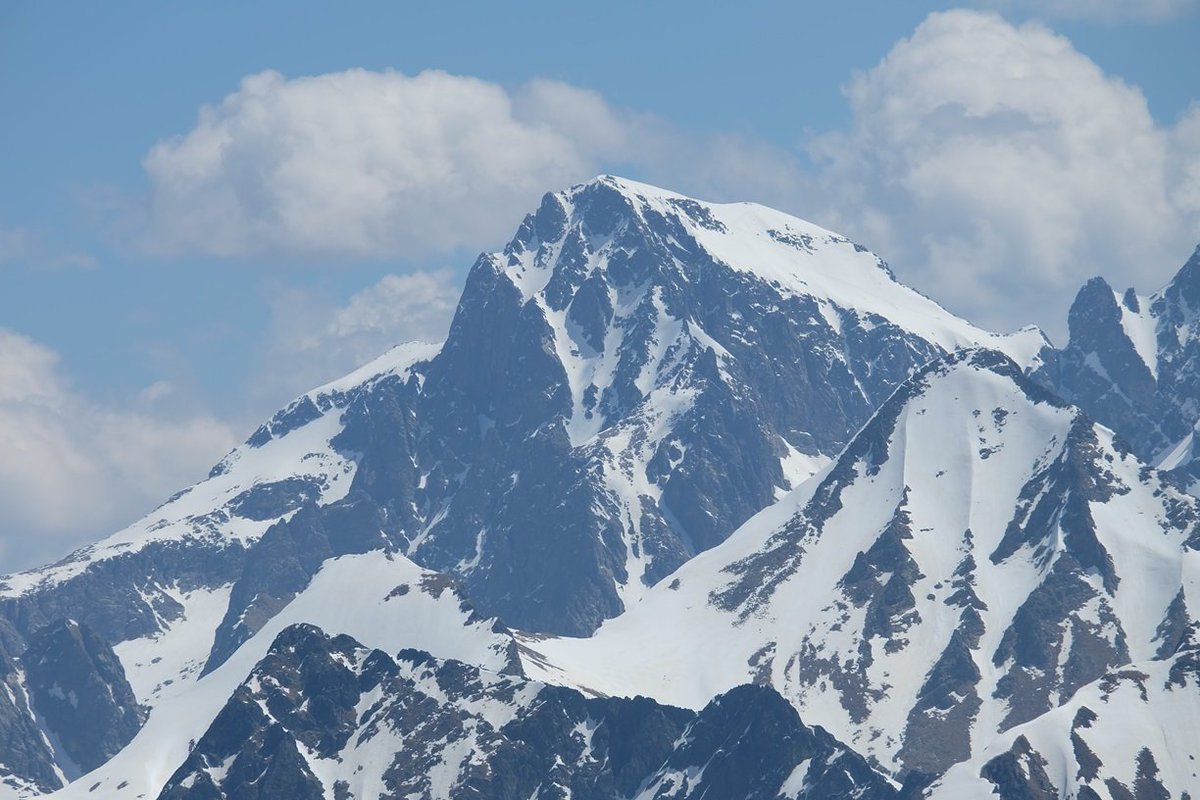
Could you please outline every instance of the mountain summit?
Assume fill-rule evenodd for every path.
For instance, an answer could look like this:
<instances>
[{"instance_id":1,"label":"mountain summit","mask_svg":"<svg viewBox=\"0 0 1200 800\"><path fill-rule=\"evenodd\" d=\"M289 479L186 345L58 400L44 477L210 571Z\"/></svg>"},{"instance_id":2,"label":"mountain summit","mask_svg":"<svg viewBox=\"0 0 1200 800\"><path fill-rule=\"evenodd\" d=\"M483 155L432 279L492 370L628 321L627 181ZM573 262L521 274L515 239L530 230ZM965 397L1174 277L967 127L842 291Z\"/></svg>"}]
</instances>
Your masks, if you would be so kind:
<instances>
[{"instance_id":1,"label":"mountain summit","mask_svg":"<svg viewBox=\"0 0 1200 800\"><path fill-rule=\"evenodd\" d=\"M961 785L1019 787L1066 729L1055 713L1082 692L1100 721L1081 736L1098 752L1125 708L1142 715L1183 695L1101 706L1130 665L1191 664L1200 508L1178 480L1146 463L1156 441L1174 448L1157 463L1181 476L1200 462L1193 427L1127 428L1133 446L1067 399L1137 422L1108 401L1169 397L1186 423L1194 320L1189 268L1154 298L1119 297L1099 281L1084 288L1067 352L1054 352L1035 328L1004 337L975 328L897 281L882 259L843 237L758 204L712 204L607 175L544 198L505 248L475 261L445 343L404 345L283 407L209 473L130 527L56 564L0 580L0 664L11 702L0 704L0 735L32 744L0 751L0 783L26 798L102 764L62 789L62 798L243 796L273 753L284 759L270 781L314 795L357 796L380 779L433 799L518 774L522 797L600 781L639 787L637 797L697 797L723 786L774 796L892 796ZM67 738L73 687L105 687L91 739ZM1128 786L1130 763L1172 757L1157 744L1150 756L1110 747L1108 776ZM734 726L780 746L724 748ZM420 758L394 758L392 735L421 737ZM1069 382L1077 367L1119 381L1116 390ZM45 647L67 629L87 631L87 647ZM537 783L522 763L556 768L555 781ZM66 653L64 670L45 670L41 652ZM480 764L465 757L473 742L488 754ZM634 757L641 741L662 759ZM1188 777L1162 768L1164 786ZM253 747L234 742L244 722Z\"/></svg>"},{"instance_id":2,"label":"mountain summit","mask_svg":"<svg viewBox=\"0 0 1200 800\"><path fill-rule=\"evenodd\" d=\"M420 418L433 434L428 441L445 477L429 476L423 528L409 540L408 553L423 565L460 574L482 606L527 629L588 632L692 556L722 541L735 527L832 457L895 386L928 359L966 343L1003 346L1028 363L1045 343L1036 331L1001 338L972 327L896 281L879 258L838 235L758 205L710 205L630 181L604 177L546 198L502 252L481 256L471 271L445 346L425 371Z\"/></svg>"},{"instance_id":3,"label":"mountain summit","mask_svg":"<svg viewBox=\"0 0 1200 800\"><path fill-rule=\"evenodd\" d=\"M115 641L152 633L181 612L177 598L157 586L236 583L227 618L212 654L211 669L302 587L325 557L382 546L404 553L422 565L458 576L481 610L528 630L587 634L692 556L722 542L737 526L825 464L900 382L927 360L965 345L996 346L1028 365L1044 351L1045 339L1034 328L1005 338L975 328L895 280L881 259L843 237L755 204L710 204L630 181L605 176L546 197L502 252L480 255L469 276L446 342L440 346L405 346L346 378L307 394L283 409L214 469L209 480L181 494L130 528L56 566L7 579L8 595L39 621L66 600L87 608L89 626Z\"/></svg>"},{"instance_id":4,"label":"mountain summit","mask_svg":"<svg viewBox=\"0 0 1200 800\"><path fill-rule=\"evenodd\" d=\"M1176 468L1192 461L1190 457L1180 462L1191 444L1192 427L1200 423L1200 246L1167 285L1149 296L1138 295L1132 287L1119 294L1101 277L1093 278L1080 291L1069 314L1070 340L1058 358L1058 389L1063 396L1081 406L1096 419L1123 434L1142 458ZM1188 477L1193 481L1200 479L1199 472Z\"/></svg>"}]
</instances>

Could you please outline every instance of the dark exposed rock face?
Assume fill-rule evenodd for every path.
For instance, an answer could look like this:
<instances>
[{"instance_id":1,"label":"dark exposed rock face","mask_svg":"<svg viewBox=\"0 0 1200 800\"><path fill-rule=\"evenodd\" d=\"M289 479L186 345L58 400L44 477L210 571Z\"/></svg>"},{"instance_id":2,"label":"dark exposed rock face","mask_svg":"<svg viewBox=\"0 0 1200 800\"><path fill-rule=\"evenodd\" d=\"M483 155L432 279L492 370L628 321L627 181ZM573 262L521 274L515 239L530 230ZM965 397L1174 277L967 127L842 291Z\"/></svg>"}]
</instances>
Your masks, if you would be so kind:
<instances>
[{"instance_id":1,"label":"dark exposed rock face","mask_svg":"<svg viewBox=\"0 0 1200 800\"><path fill-rule=\"evenodd\" d=\"M275 519L299 508L307 503L315 502L319 497L321 488L312 481L302 478L290 478L280 481L259 484L241 493L228 503L231 514L258 521Z\"/></svg>"},{"instance_id":2,"label":"dark exposed rock face","mask_svg":"<svg viewBox=\"0 0 1200 800\"><path fill-rule=\"evenodd\" d=\"M0 716L0 783L15 787L28 787L37 792L49 792L61 787L63 782L55 768L54 752L36 721L23 681L19 664L0 651Z\"/></svg>"},{"instance_id":3,"label":"dark exposed rock face","mask_svg":"<svg viewBox=\"0 0 1200 800\"><path fill-rule=\"evenodd\" d=\"M1120 427L1132 440L1149 449L1162 448L1168 443L1159 429L1160 423L1155 412L1156 390L1154 377L1122 326L1122 307L1108 283L1101 278L1092 278L1078 293L1068 316L1070 340L1059 356L1060 386L1065 396L1083 407L1100 422L1120 421Z\"/></svg>"},{"instance_id":4,"label":"dark exposed rock face","mask_svg":"<svg viewBox=\"0 0 1200 800\"><path fill-rule=\"evenodd\" d=\"M472 270L446 344L428 368L416 415L425 428L417 460L438 459L415 505L437 515L410 554L427 567L459 573L480 608L525 629L582 634L622 609L618 586L632 582L653 583L696 553L722 541L736 526L770 502L786 481L780 466L785 441L802 453L832 455L909 372L941 350L887 321L841 309L836 331L815 298L790 295L761 277L720 264L690 233L690 214L704 222L702 206L660 211L620 184L599 181L569 195L548 195L502 254L481 257ZM369 489L382 500L396 487L416 484L412 463L396 458ZM515 281L526 263L551 275L542 293L527 297ZM667 418L653 391L668 388L685 402ZM584 386L567 369L598 370Z\"/></svg>"},{"instance_id":5,"label":"dark exposed rock face","mask_svg":"<svg viewBox=\"0 0 1200 800\"><path fill-rule=\"evenodd\" d=\"M650 786L657 798L776 797L786 788L797 798L893 798L892 785L822 729L804 727L793 709L771 689L746 686L724 695L698 714L644 699L588 698L576 691L494 674L454 661L440 661L418 651L403 651L395 657L363 648L347 636L329 637L310 625L286 628L245 683L238 689L159 796L164 800L244 798L474 797L501 800L572 797L593 800L629 797Z\"/></svg>"},{"instance_id":6,"label":"dark exposed rock face","mask_svg":"<svg viewBox=\"0 0 1200 800\"><path fill-rule=\"evenodd\" d=\"M1045 770L1047 762L1031 746L1027 739L1019 737L1009 751L996 757L987 763L981 772L982 776L992 783L1001 800L1056 800L1061 796L1058 788L1052 783Z\"/></svg>"},{"instance_id":7,"label":"dark exposed rock face","mask_svg":"<svg viewBox=\"0 0 1200 800\"><path fill-rule=\"evenodd\" d=\"M1166 287L1146 300L1139 300L1131 289L1119 298L1102 278L1094 278L1081 289L1069 314L1070 340L1057 359L1057 385L1066 398L1082 407L1089 415L1126 437L1140 457L1151 460L1185 437L1200 418L1200 298L1200 247ZM1152 353L1139 353L1132 339L1140 335Z\"/></svg>"},{"instance_id":8,"label":"dark exposed rock face","mask_svg":"<svg viewBox=\"0 0 1200 800\"><path fill-rule=\"evenodd\" d=\"M163 586L173 586L181 592L229 583L237 576L246 549L239 543L216 543L196 538L186 538L181 540L154 542L136 551L89 563L80 573L67 580L45 586L38 586L18 596L0 598L0 641L13 652L23 651L25 639L43 627L64 618L75 619L88 627L104 640L114 643L158 633L164 624L178 619L183 609ZM74 555L73 559L86 559L89 553L86 549Z\"/></svg>"},{"instance_id":9,"label":"dark exposed rock face","mask_svg":"<svg viewBox=\"0 0 1200 800\"><path fill-rule=\"evenodd\" d=\"M57 742L59 762L67 772L85 773L103 764L129 742L141 727L144 715L126 679L124 669L109 645L83 625L72 620L62 620L39 631L30 639L28 648L22 657L28 689L33 705L44 728Z\"/></svg>"},{"instance_id":10,"label":"dark exposed rock face","mask_svg":"<svg viewBox=\"0 0 1200 800\"><path fill-rule=\"evenodd\" d=\"M908 493L906 489L891 519L867 551L859 553L850 569L842 578L841 585L846 597L855 604L865 609L863 632L865 638L880 636L895 642L898 648L907 642L902 637L908 629L920 621L911 589L912 585L923 576L905 545L905 540L912 539L911 522L906 507Z\"/></svg>"},{"instance_id":11,"label":"dark exposed rock face","mask_svg":"<svg viewBox=\"0 0 1200 800\"><path fill-rule=\"evenodd\" d=\"M1173 441L1186 434L1188 426L1200 419L1200 313L1200 255L1200 246L1167 287L1154 298L1151 312L1159 322L1157 341L1159 348L1159 372L1157 384L1164 416L1163 429Z\"/></svg>"},{"instance_id":12,"label":"dark exposed rock face","mask_svg":"<svg viewBox=\"0 0 1200 800\"><path fill-rule=\"evenodd\" d=\"M767 799L784 796L838 800L884 800L898 796L894 787L881 779L862 757L845 747L823 729L803 726L795 709L772 689L744 684L714 699L689 726L682 740L649 784L656 799L719 797Z\"/></svg>"},{"instance_id":13,"label":"dark exposed rock face","mask_svg":"<svg viewBox=\"0 0 1200 800\"><path fill-rule=\"evenodd\" d=\"M1057 557L1045 579L1021 606L992 659L995 666L1010 662L1013 668L998 686L998 696L1011 701L1005 727L1025 722L1066 700L1082 685L1098 678L1109 668L1129 661L1120 622L1115 617L1109 596L1120 582L1111 556L1098 540L1090 505L1131 491L1108 471L1093 425L1082 416L1071 427L1062 454L1033 477L1020 492L1022 502L991 559L996 564L1012 556L1021 547L1031 548L1034 561L1044 564ZM1089 623L1081 613L1086 603L1096 602L1098 619ZM1101 575L1105 592L1099 592L1085 579L1092 574ZM1062 675L1054 677L1061 663Z\"/></svg>"},{"instance_id":14,"label":"dark exposed rock face","mask_svg":"<svg viewBox=\"0 0 1200 800\"><path fill-rule=\"evenodd\" d=\"M145 709L139 706L120 662L110 646L84 624L62 618L31 633L24 654L13 659L0 647L0 783L34 794L51 791L108 761L136 735L145 718Z\"/></svg>"},{"instance_id":15,"label":"dark exposed rock face","mask_svg":"<svg viewBox=\"0 0 1200 800\"><path fill-rule=\"evenodd\" d=\"M978 649L984 626L978 612L972 607L963 611L959 626L952 635L950 642L926 677L917 700L909 715L900 757L909 770L927 774L938 774L948 765L970 757L970 733L974 719L982 705L978 690L981 673L971 654Z\"/></svg>"}]
</instances>

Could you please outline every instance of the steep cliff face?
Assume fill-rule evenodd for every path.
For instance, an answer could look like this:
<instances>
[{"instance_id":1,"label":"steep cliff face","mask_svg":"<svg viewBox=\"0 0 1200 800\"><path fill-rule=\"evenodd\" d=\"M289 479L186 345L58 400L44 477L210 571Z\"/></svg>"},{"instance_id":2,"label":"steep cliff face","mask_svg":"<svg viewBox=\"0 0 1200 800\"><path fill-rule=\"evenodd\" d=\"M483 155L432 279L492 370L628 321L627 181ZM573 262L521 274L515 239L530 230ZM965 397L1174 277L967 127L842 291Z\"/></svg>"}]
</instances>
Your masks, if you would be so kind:
<instances>
[{"instance_id":1,"label":"steep cliff face","mask_svg":"<svg viewBox=\"0 0 1200 800\"><path fill-rule=\"evenodd\" d=\"M426 368L412 414L422 429L414 459L360 460L356 482L401 517L408 502L420 518L404 532L408 554L423 565L460 575L479 606L525 629L588 633L686 560L724 540L734 528L828 460L904 378L928 359L961 345L988 341L1032 363L1046 342L1035 330L1004 338L979 331L896 281L879 258L843 238L794 218L751 204L714 206L620 179L605 178L547 197L503 252L482 256L472 269L448 341ZM371 434L356 434L349 419L346 437L369 441L389 435L371 419ZM413 487L413 499L393 500L396 486Z\"/></svg>"},{"instance_id":2,"label":"steep cliff face","mask_svg":"<svg viewBox=\"0 0 1200 800\"><path fill-rule=\"evenodd\" d=\"M546 197L502 252L482 255L472 270L445 345L406 345L286 406L213 469L209 479L180 493L133 526L50 567L8 577L0 587L1 637L16 652L33 629L71 615L114 643L162 633L184 615L183 597L235 585L210 668L300 589L325 557L383 546L460 577L479 608L526 629L587 634L689 558L725 539L734 528L827 462L900 382L928 359L963 345L986 343L1032 365L1049 352L1036 329L1005 338L978 330L895 280L879 258L836 234L758 205L709 205L642 184L606 177Z\"/></svg>"},{"instance_id":3,"label":"steep cliff face","mask_svg":"<svg viewBox=\"0 0 1200 800\"><path fill-rule=\"evenodd\" d=\"M140 729L145 717L145 710L139 706L120 662L112 648L84 625L73 620L61 620L35 633L22 657L28 690L43 727L55 743L59 763L71 779L98 767L122 749Z\"/></svg>"},{"instance_id":4,"label":"steep cliff face","mask_svg":"<svg viewBox=\"0 0 1200 800\"><path fill-rule=\"evenodd\" d=\"M1069 315L1070 340L1058 357L1058 382L1062 395L1088 412L1092 417L1122 434L1145 460L1160 461L1182 446L1200 417L1200 247L1165 288L1149 296L1139 296L1132 288L1119 295L1101 278L1094 278L1080 290Z\"/></svg>"},{"instance_id":5,"label":"steep cliff face","mask_svg":"<svg viewBox=\"0 0 1200 800\"><path fill-rule=\"evenodd\" d=\"M110 646L82 623L63 618L36 631L29 639L27 649L17 659L0 654L0 784L21 797L52 791L105 763L131 741L143 724L147 710L138 703L120 660Z\"/></svg>"},{"instance_id":6,"label":"steep cliff face","mask_svg":"<svg viewBox=\"0 0 1200 800\"><path fill-rule=\"evenodd\" d=\"M3 690L0 694L0 784L10 796L34 796L61 788L66 781L63 771L57 764L52 743L37 721L25 684L24 673L19 663L0 651L0 679L3 683Z\"/></svg>"}]
</instances>

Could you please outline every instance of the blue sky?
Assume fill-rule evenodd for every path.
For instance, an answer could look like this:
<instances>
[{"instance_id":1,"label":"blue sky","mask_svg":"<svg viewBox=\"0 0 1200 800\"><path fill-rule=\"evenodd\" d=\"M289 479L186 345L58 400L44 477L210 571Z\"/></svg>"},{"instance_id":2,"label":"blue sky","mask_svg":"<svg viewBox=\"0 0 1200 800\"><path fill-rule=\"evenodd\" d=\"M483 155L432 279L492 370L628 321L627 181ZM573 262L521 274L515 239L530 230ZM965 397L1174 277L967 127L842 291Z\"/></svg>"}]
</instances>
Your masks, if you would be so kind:
<instances>
[{"instance_id":1,"label":"blue sky","mask_svg":"<svg viewBox=\"0 0 1200 800\"><path fill-rule=\"evenodd\" d=\"M1200 17L1195 0L1054 0L1034 5L1011 0L955 10L947 3L523 3L518 11L496 3L324 3L92 4L6 3L0 18L0 424L0 568L27 565L108 533L192 479L282 402L403 338L439 336L474 254L500 245L541 193L606 170L715 200L750 199L781 207L859 239L890 260L899 277L979 323L1005 329L1036 322L1062 341L1066 308L1078 284L1094 273L1149 292L1168 279L1200 237L1200 111L1196 111Z\"/></svg>"}]
</instances>

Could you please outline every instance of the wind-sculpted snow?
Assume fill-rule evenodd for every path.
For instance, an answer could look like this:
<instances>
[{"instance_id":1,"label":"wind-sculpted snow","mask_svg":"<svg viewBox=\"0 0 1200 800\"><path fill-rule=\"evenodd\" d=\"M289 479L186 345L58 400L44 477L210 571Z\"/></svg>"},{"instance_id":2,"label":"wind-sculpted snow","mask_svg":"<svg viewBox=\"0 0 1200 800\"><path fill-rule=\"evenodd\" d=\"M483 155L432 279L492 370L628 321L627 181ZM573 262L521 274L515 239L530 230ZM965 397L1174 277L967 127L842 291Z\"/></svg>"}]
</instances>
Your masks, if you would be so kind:
<instances>
[{"instance_id":1,"label":"wind-sculpted snow","mask_svg":"<svg viewBox=\"0 0 1200 800\"><path fill-rule=\"evenodd\" d=\"M1053 709L1112 668L1154 657L1196 605L1196 544L1200 537L1200 505L1135 458L1111 433L1025 378L1015 364L996 352L963 351L931 365L898 390L827 469L745 525L723 545L697 557L623 616L607 623L590 639L551 639L525 642L539 657L526 659L531 675L583 684L607 693L642 693L667 702L698 708L713 694L750 679L773 685L809 719L839 733L890 771L938 774L995 734Z\"/></svg>"}]
</instances>

